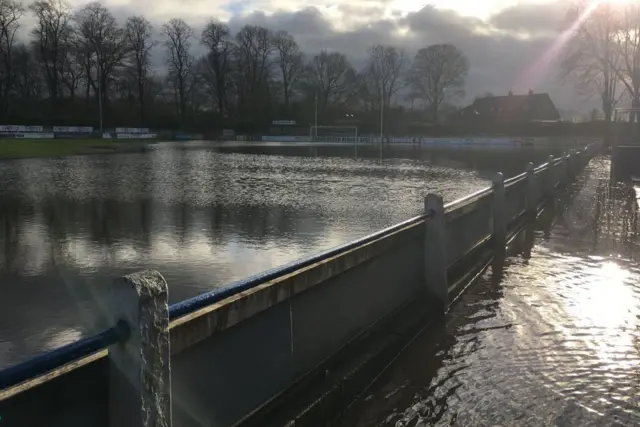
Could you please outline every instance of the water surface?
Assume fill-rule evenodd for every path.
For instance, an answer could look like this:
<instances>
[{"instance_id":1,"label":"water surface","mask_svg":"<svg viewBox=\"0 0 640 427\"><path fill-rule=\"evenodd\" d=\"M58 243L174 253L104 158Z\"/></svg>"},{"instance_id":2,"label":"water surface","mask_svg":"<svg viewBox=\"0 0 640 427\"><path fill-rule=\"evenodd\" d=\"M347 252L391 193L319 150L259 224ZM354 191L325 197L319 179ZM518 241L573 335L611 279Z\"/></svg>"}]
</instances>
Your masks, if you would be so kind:
<instances>
[{"instance_id":1,"label":"water surface","mask_svg":"<svg viewBox=\"0 0 640 427\"><path fill-rule=\"evenodd\" d=\"M56 159L30 159L0 162L0 366L11 364L37 353L57 347L103 328L104 292L115 277L144 268L158 269L168 281L172 303L302 257L352 240L420 213L426 193L438 192L450 201L488 185L494 172L500 170L511 176L523 170L527 161L542 162L549 153L542 151L439 151L389 147L250 145L196 143L163 143L139 153L81 156Z\"/></svg>"},{"instance_id":2,"label":"water surface","mask_svg":"<svg viewBox=\"0 0 640 427\"><path fill-rule=\"evenodd\" d=\"M636 192L626 184L610 184L608 159L593 160L581 180L575 185L573 198L552 227L544 220L536 232L533 248L527 247L517 256L508 259L501 276L489 271L481 281L470 288L452 308L445 322L425 331L392 366L342 421L343 426L569 426L640 426L640 246Z\"/></svg>"}]
</instances>

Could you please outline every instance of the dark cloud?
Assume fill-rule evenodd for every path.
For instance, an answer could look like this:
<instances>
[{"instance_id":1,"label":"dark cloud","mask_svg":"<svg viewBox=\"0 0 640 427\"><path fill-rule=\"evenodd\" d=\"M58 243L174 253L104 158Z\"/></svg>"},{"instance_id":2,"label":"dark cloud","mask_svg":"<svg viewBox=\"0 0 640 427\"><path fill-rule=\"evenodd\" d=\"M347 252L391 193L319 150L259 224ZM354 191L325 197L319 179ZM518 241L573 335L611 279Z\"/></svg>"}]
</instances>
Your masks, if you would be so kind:
<instances>
[{"instance_id":1,"label":"dark cloud","mask_svg":"<svg viewBox=\"0 0 640 427\"><path fill-rule=\"evenodd\" d=\"M480 30L484 30L488 29L488 25L482 20L475 18L466 16L462 16L451 10L444 10L438 9L432 6L427 6L417 12L411 13L399 21L401 25L409 27L413 31L417 33L428 34L432 37L437 38L448 38L459 35L472 33Z\"/></svg>"},{"instance_id":2,"label":"dark cloud","mask_svg":"<svg viewBox=\"0 0 640 427\"><path fill-rule=\"evenodd\" d=\"M492 16L489 22L493 25L503 29L523 32L531 34L556 34L562 29L567 9L568 2L564 1L557 1L557 2L545 4L521 4L507 8Z\"/></svg>"},{"instance_id":3,"label":"dark cloud","mask_svg":"<svg viewBox=\"0 0 640 427\"><path fill-rule=\"evenodd\" d=\"M262 12L234 17L227 23L234 32L247 24L260 25L275 30L286 30L294 36L304 51L312 55L323 49L344 52L356 68L362 67L366 59L368 47L377 43L390 44L405 48L409 56L413 57L418 49L437 43L453 43L469 57L471 67L466 90L468 101L483 93L506 94L509 90L525 94L530 88L536 92L549 92L559 108L571 108L577 106L586 111L596 106L577 97L572 87L560 85L553 53L567 2L563 0L556 3L537 5L533 4L510 7L485 20L460 15L453 11L427 6L416 12L405 14L397 12L385 15L380 7L360 6L356 3L336 5L336 9L344 17L340 23L350 29L337 31L338 26L313 6L294 12L279 12L268 15ZM128 16L145 12L145 7L153 8L151 0L141 0L134 6L109 7L120 22L124 22ZM203 16L196 21L189 20L197 37L201 34L204 23L210 18ZM147 15L154 26L154 33L161 39L161 28L163 21ZM160 45L155 51L154 60L159 66L163 63L164 49ZM200 55L204 53L204 48L194 39L193 54Z\"/></svg>"},{"instance_id":4,"label":"dark cloud","mask_svg":"<svg viewBox=\"0 0 640 427\"><path fill-rule=\"evenodd\" d=\"M512 90L517 93L526 93L530 88L536 92L549 92L560 108L570 108L577 105L587 108L583 100L576 98L573 88L560 85L558 81L558 73L553 53L558 36L554 19L563 17L557 4L510 8L486 21L476 18L462 16L452 11L439 9L429 6L398 19L381 19L343 31L336 31L333 25L314 7L295 12L281 12L269 15L258 13L232 19L229 23L234 30L247 23L259 25L274 29L283 29L293 34L306 52L313 54L323 49L344 52L357 69L366 61L366 49L374 43L392 44L405 48L411 57L419 49L435 43L453 43L468 56L471 66L467 87L467 101L478 95L486 93L505 94ZM531 16L530 20L525 19L528 12Z\"/></svg>"}]
</instances>

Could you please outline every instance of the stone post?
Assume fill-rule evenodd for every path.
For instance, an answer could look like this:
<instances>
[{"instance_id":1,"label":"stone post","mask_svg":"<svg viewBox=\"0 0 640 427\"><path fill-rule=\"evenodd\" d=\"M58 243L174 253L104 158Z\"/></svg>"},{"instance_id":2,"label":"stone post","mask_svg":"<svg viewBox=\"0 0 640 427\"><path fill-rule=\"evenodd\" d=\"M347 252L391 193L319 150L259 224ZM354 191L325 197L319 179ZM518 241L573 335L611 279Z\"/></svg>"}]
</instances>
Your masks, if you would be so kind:
<instances>
[{"instance_id":1,"label":"stone post","mask_svg":"<svg viewBox=\"0 0 640 427\"><path fill-rule=\"evenodd\" d=\"M569 184L572 180L574 173L574 166L576 157L575 156L575 150L571 149L568 154L566 161L566 180L567 180L566 184Z\"/></svg>"},{"instance_id":2,"label":"stone post","mask_svg":"<svg viewBox=\"0 0 640 427\"><path fill-rule=\"evenodd\" d=\"M526 175L527 179L526 190L526 209L529 214L533 215L537 214L536 213L538 202L538 191L534 167L533 163L529 162L526 167Z\"/></svg>"},{"instance_id":3,"label":"stone post","mask_svg":"<svg viewBox=\"0 0 640 427\"><path fill-rule=\"evenodd\" d=\"M554 163L555 160L553 155L549 155L547 161L547 170L545 174L546 175L544 192L546 197L553 198L555 194L555 187L557 174L556 173Z\"/></svg>"},{"instance_id":4,"label":"stone post","mask_svg":"<svg viewBox=\"0 0 640 427\"><path fill-rule=\"evenodd\" d=\"M425 226L425 278L427 287L430 293L438 298L445 312L448 308L449 302L447 268L445 216L443 200L440 195L429 193L425 199L425 213L428 215Z\"/></svg>"},{"instance_id":5,"label":"stone post","mask_svg":"<svg viewBox=\"0 0 640 427\"><path fill-rule=\"evenodd\" d=\"M498 252L504 251L506 246L507 228L508 222L510 218L508 218L506 194L504 184L504 178L502 173L497 173L493 179L493 240L495 248Z\"/></svg>"},{"instance_id":6,"label":"stone post","mask_svg":"<svg viewBox=\"0 0 640 427\"><path fill-rule=\"evenodd\" d=\"M566 186L568 184L570 171L570 165L569 167L570 159L570 155L571 154L567 153L562 157L561 168L562 168L562 172L560 175L560 179L562 184Z\"/></svg>"},{"instance_id":7,"label":"stone post","mask_svg":"<svg viewBox=\"0 0 640 427\"><path fill-rule=\"evenodd\" d=\"M111 288L110 297L112 322L126 322L129 328L129 336L127 340L110 346L108 352L110 374L109 393L109 427L170 427L172 422L171 411L171 386L168 299L167 283L161 274L155 271L142 271L117 279Z\"/></svg>"}]
</instances>

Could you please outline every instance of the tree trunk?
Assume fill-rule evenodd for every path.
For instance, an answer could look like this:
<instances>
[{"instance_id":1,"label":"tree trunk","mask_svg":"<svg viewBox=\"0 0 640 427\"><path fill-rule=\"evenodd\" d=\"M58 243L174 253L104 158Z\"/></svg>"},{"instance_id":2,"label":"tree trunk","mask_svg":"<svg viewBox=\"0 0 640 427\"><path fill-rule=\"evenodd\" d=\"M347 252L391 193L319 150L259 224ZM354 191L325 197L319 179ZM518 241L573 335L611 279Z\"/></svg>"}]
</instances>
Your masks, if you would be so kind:
<instances>
[{"instance_id":1,"label":"tree trunk","mask_svg":"<svg viewBox=\"0 0 640 427\"><path fill-rule=\"evenodd\" d=\"M144 89L144 84L139 78L138 87L138 93L139 103L140 111L139 109L140 119L140 125L144 127L145 119L145 110Z\"/></svg>"},{"instance_id":2,"label":"tree trunk","mask_svg":"<svg viewBox=\"0 0 640 427\"><path fill-rule=\"evenodd\" d=\"M611 115L613 110L608 106L603 105L604 115L605 115L604 134L604 147L610 147L612 142L612 119Z\"/></svg>"},{"instance_id":3,"label":"tree trunk","mask_svg":"<svg viewBox=\"0 0 640 427\"><path fill-rule=\"evenodd\" d=\"M179 100L179 115L180 125L183 130L184 128L185 106L185 95L184 80L181 75L179 78L178 85L179 85L178 89L179 93L178 92Z\"/></svg>"}]
</instances>

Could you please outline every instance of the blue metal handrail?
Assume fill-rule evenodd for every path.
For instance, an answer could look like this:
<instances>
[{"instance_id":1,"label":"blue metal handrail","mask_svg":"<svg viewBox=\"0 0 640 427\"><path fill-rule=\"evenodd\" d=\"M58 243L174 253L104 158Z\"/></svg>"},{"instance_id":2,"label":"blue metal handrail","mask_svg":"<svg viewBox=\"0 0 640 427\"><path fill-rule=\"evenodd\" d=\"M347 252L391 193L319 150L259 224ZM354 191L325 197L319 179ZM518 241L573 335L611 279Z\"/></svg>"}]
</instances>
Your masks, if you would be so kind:
<instances>
[{"instance_id":1,"label":"blue metal handrail","mask_svg":"<svg viewBox=\"0 0 640 427\"><path fill-rule=\"evenodd\" d=\"M351 242L341 245L318 254L312 255L266 271L236 282L228 286L210 291L171 305L169 309L169 316L171 320L178 318L274 279L348 251L425 220L429 215L422 214ZM40 355L19 364L0 371L0 390L17 385L31 378L35 378L63 365L87 356L112 345L118 342L127 341L129 334L129 328L125 321L120 321L117 325L99 334L85 338ZM471 201L484 196L492 191L491 187L481 190L448 204L445 208L449 210L462 206ZM535 169L537 171L550 164L544 164ZM553 161L554 165L561 161L562 157ZM511 180L521 178L517 176Z\"/></svg>"},{"instance_id":2,"label":"blue metal handrail","mask_svg":"<svg viewBox=\"0 0 640 427\"><path fill-rule=\"evenodd\" d=\"M493 192L493 187L489 186L461 198L452 202L448 203L444 205L444 210L447 214L452 211L468 205L480 199L489 195Z\"/></svg>"},{"instance_id":3,"label":"blue metal handrail","mask_svg":"<svg viewBox=\"0 0 640 427\"><path fill-rule=\"evenodd\" d=\"M206 306L216 303L224 299L260 285L274 279L319 262L368 243L407 227L418 223L426 219L427 215L423 214L377 232L318 254L307 257L266 271L236 282L228 286L216 289L174 304L169 307L169 316L171 320L184 316Z\"/></svg>"},{"instance_id":4,"label":"blue metal handrail","mask_svg":"<svg viewBox=\"0 0 640 427\"><path fill-rule=\"evenodd\" d=\"M517 184L527 179L527 172L525 172L510 178L504 181L503 185L507 188Z\"/></svg>"},{"instance_id":5,"label":"blue metal handrail","mask_svg":"<svg viewBox=\"0 0 640 427\"><path fill-rule=\"evenodd\" d=\"M51 351L40 355L21 363L0 371L0 390L8 388L19 384L29 379L37 377L66 364L101 350L118 342L127 341L130 331L128 326L125 321L120 321L117 325L103 332L93 336L84 338Z\"/></svg>"},{"instance_id":6,"label":"blue metal handrail","mask_svg":"<svg viewBox=\"0 0 640 427\"><path fill-rule=\"evenodd\" d=\"M412 225L417 224L428 216L423 214L359 239L315 255L307 257L236 282L226 287L217 289L169 306L169 316L171 320L190 313L198 309L252 288L276 278L360 246ZM129 328L125 321L120 321L116 326L96 335L84 338L0 371L0 390L17 385L29 379L43 375L59 367L87 356L112 345L118 342L127 341L129 334Z\"/></svg>"}]
</instances>

